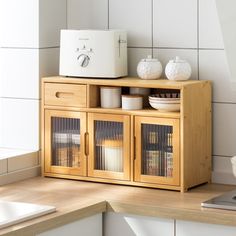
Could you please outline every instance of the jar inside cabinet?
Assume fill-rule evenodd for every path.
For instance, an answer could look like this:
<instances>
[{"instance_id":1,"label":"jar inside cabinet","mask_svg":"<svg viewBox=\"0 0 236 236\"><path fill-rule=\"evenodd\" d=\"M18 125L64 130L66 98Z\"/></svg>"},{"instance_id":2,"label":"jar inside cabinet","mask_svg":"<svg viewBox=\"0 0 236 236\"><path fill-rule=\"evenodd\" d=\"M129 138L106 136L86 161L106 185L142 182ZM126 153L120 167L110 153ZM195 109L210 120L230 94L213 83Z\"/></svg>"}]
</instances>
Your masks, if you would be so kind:
<instances>
[{"instance_id":1,"label":"jar inside cabinet","mask_svg":"<svg viewBox=\"0 0 236 236\"><path fill-rule=\"evenodd\" d=\"M135 117L135 140L136 144L135 175L135 181L154 183L162 183L175 185L179 185L179 120L177 119L149 118L145 117Z\"/></svg>"},{"instance_id":2,"label":"jar inside cabinet","mask_svg":"<svg viewBox=\"0 0 236 236\"><path fill-rule=\"evenodd\" d=\"M114 115L90 113L88 115L89 145L89 157L88 161L89 165L88 172L89 176L94 177L94 176L104 178L124 179L126 180L130 178L129 174L130 170L130 165L129 167L130 159L129 155L130 151L130 117L125 115Z\"/></svg>"},{"instance_id":3,"label":"jar inside cabinet","mask_svg":"<svg viewBox=\"0 0 236 236\"><path fill-rule=\"evenodd\" d=\"M46 110L45 115L45 124L46 128L51 132L45 132L45 154L48 158L46 159L45 166L45 171L50 171L55 173L70 174L81 175L85 175L86 171L86 163L84 145L84 138L86 131L86 114L77 112L70 112L65 114L65 112L61 111Z\"/></svg>"}]
</instances>

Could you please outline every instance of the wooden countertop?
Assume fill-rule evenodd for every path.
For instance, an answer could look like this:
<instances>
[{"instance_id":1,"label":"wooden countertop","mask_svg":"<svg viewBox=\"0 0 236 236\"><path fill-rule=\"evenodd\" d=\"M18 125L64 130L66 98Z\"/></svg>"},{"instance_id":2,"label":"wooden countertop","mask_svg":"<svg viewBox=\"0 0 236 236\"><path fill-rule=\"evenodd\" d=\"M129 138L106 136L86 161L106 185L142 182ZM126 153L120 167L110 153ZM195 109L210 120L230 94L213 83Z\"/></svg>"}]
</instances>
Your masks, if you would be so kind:
<instances>
[{"instance_id":1,"label":"wooden countertop","mask_svg":"<svg viewBox=\"0 0 236 236\"><path fill-rule=\"evenodd\" d=\"M10 236L15 235L22 235L27 236L36 234L88 216L103 212L110 211L149 216L177 219L227 225L236 226L236 216L235 211L222 210L201 208L200 203L204 201L228 191L235 189L234 186L211 184L201 186L193 189L186 193L164 190L106 184L78 181L37 177L31 179L0 187L0 200L13 201L18 201L56 206L57 212L40 217L0 230L0 235Z\"/></svg>"}]
</instances>

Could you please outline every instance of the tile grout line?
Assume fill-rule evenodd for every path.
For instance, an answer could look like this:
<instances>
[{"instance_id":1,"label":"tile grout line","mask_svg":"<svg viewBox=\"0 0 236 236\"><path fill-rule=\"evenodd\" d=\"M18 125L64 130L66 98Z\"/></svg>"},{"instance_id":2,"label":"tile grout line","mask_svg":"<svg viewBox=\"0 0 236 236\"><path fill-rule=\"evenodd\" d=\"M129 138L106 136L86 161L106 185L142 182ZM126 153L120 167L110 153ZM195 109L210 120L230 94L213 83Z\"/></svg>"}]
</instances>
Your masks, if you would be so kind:
<instances>
[{"instance_id":1,"label":"tile grout line","mask_svg":"<svg viewBox=\"0 0 236 236\"><path fill-rule=\"evenodd\" d=\"M31 50L35 50L50 49L55 49L60 47L60 45L56 45L58 46L44 47L35 48L33 47L0 47L2 49L22 49Z\"/></svg>"},{"instance_id":2,"label":"tile grout line","mask_svg":"<svg viewBox=\"0 0 236 236\"><path fill-rule=\"evenodd\" d=\"M213 157L218 157L231 158L233 156L224 155L212 154Z\"/></svg>"},{"instance_id":3,"label":"tile grout line","mask_svg":"<svg viewBox=\"0 0 236 236\"><path fill-rule=\"evenodd\" d=\"M11 99L24 100L30 100L37 101L41 101L41 98L27 98L13 97L3 97L1 96L0 98L5 99Z\"/></svg>"},{"instance_id":4,"label":"tile grout line","mask_svg":"<svg viewBox=\"0 0 236 236\"><path fill-rule=\"evenodd\" d=\"M236 102L220 102L212 101L212 104L230 104L235 105L236 103Z\"/></svg>"},{"instance_id":5,"label":"tile grout line","mask_svg":"<svg viewBox=\"0 0 236 236\"><path fill-rule=\"evenodd\" d=\"M155 47L139 46L128 46L128 48L141 49L166 49L173 50L171 49L180 50L200 50L198 51L203 50L208 50L211 51L209 50L217 51L215 50L220 51L224 51L224 49L218 48L188 48L172 47Z\"/></svg>"}]
</instances>

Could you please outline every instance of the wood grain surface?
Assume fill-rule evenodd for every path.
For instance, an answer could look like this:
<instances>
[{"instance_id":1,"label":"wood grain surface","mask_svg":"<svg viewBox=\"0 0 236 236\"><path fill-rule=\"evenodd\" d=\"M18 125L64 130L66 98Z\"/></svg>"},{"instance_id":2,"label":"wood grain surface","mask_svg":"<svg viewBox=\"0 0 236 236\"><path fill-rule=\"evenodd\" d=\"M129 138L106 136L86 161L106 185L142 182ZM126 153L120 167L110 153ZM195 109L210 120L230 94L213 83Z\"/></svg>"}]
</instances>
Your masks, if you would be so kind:
<instances>
[{"instance_id":1,"label":"wood grain surface","mask_svg":"<svg viewBox=\"0 0 236 236\"><path fill-rule=\"evenodd\" d=\"M200 203L225 192L233 190L235 186L220 185L214 184L207 184L183 193L173 191L152 189L148 188L123 186L107 184L49 178L39 177L4 186L0 188L0 201L17 201L37 204L52 205L56 207L57 212L40 217L0 230L0 235L8 236L17 235L25 235L23 236L33 235L95 214L109 211L140 215L177 219L227 225L236 226L236 215L234 211L201 208Z\"/></svg>"}]
</instances>

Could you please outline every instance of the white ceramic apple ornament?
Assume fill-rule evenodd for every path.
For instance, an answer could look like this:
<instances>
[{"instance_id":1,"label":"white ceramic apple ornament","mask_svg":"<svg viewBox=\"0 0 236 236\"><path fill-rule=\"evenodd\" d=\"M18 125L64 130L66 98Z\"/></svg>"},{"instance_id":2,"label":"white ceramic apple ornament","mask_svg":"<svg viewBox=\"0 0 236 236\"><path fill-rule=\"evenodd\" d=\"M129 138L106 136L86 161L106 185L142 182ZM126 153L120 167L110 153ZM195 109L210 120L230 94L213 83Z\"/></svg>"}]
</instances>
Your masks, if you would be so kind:
<instances>
[{"instance_id":1,"label":"white ceramic apple ornament","mask_svg":"<svg viewBox=\"0 0 236 236\"><path fill-rule=\"evenodd\" d=\"M137 72L138 76L142 79L151 80L160 78L162 74L162 65L158 59L154 58L153 59L151 55L149 55L146 59L142 59L138 64L137 68Z\"/></svg>"},{"instance_id":2,"label":"white ceramic apple ornament","mask_svg":"<svg viewBox=\"0 0 236 236\"><path fill-rule=\"evenodd\" d=\"M186 61L181 59L178 57L177 56L174 60L170 60L166 66L165 71L165 73L168 79L171 80L179 81L188 80L191 76L192 71L191 68L190 64Z\"/></svg>"}]
</instances>

